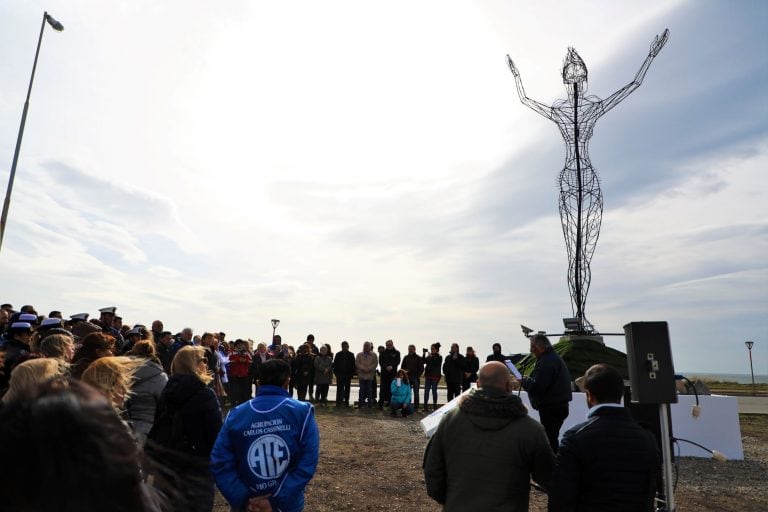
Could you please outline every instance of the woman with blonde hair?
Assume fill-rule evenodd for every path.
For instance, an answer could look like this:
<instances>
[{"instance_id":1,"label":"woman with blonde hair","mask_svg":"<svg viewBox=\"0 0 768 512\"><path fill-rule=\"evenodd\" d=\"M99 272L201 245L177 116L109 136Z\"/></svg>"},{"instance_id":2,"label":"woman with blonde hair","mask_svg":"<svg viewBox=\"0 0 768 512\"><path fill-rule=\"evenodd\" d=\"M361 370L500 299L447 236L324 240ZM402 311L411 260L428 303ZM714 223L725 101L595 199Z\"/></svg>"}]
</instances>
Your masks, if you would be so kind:
<instances>
[{"instance_id":1,"label":"woman with blonde hair","mask_svg":"<svg viewBox=\"0 0 768 512\"><path fill-rule=\"evenodd\" d=\"M329 345L325 344L320 347L320 354L314 358L314 381L316 388L316 396L318 404L327 407L328 403L327 398L329 387L332 381L332 365L333 361L330 350Z\"/></svg>"},{"instance_id":2,"label":"woman with blonde hair","mask_svg":"<svg viewBox=\"0 0 768 512\"><path fill-rule=\"evenodd\" d=\"M2 403L8 403L15 400L24 400L34 395L39 385L58 377L65 375L67 371L67 366L56 359L42 358L38 358L25 361L16 366L11 374L8 389L2 398Z\"/></svg>"},{"instance_id":3,"label":"woman with blonde hair","mask_svg":"<svg viewBox=\"0 0 768 512\"><path fill-rule=\"evenodd\" d=\"M74 342L72 337L62 334L50 334L41 341L40 348L41 354L46 358L51 358L58 359L67 363L71 363L74 352Z\"/></svg>"},{"instance_id":4,"label":"woman with blonde hair","mask_svg":"<svg viewBox=\"0 0 768 512\"><path fill-rule=\"evenodd\" d=\"M115 409L119 411L123 409L131 389L133 376L141 365L143 361L124 356L109 356L99 358L89 365L81 376L81 380L90 385L100 392L110 401Z\"/></svg>"},{"instance_id":5,"label":"woman with blonde hair","mask_svg":"<svg viewBox=\"0 0 768 512\"><path fill-rule=\"evenodd\" d=\"M210 453L222 424L221 412L218 399L214 391L207 385L214 379L207 368L205 348L200 346L186 346L178 350L171 364L171 375L160 397L153 426L147 438L146 448L155 459L163 460L166 466L182 477L178 491L186 493L190 503L195 503L195 510L211 512L213 505L215 491L213 480L209 470ZM192 485L185 484L190 480L198 483Z\"/></svg>"}]
</instances>

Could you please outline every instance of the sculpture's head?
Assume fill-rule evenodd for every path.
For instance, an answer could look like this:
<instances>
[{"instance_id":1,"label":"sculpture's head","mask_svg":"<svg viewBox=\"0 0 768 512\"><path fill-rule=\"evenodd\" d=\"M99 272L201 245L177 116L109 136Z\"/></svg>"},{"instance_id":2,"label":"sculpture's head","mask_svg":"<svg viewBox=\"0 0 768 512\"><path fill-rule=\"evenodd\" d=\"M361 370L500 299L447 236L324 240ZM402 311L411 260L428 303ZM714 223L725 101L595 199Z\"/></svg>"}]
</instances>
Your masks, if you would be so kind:
<instances>
[{"instance_id":1,"label":"sculpture's head","mask_svg":"<svg viewBox=\"0 0 768 512\"><path fill-rule=\"evenodd\" d=\"M562 72L563 80L565 84L581 83L587 81L587 68L584 62L573 47L569 47L564 63Z\"/></svg>"}]
</instances>

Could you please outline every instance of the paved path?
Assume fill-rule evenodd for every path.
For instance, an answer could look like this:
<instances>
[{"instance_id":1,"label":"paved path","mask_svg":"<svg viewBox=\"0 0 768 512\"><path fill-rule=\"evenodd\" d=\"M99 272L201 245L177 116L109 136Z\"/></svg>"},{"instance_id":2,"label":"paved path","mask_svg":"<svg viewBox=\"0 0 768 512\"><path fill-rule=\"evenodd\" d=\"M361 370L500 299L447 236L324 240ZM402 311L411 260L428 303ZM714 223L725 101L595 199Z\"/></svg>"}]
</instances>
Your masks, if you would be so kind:
<instances>
[{"instance_id":1,"label":"paved path","mask_svg":"<svg viewBox=\"0 0 768 512\"><path fill-rule=\"evenodd\" d=\"M768 397L737 396L739 413L768 414Z\"/></svg>"},{"instance_id":2,"label":"paved path","mask_svg":"<svg viewBox=\"0 0 768 512\"><path fill-rule=\"evenodd\" d=\"M768 397L738 396L737 399L739 413L762 414L768 414ZM446 389L442 387L438 389L438 404L445 404L446 400ZM350 398L350 402L357 402L358 394L358 389L357 385L353 385L351 389ZM336 392L336 386L331 386L329 391L328 398L329 402L335 402ZM423 399L423 386L420 391L420 403Z\"/></svg>"}]
</instances>

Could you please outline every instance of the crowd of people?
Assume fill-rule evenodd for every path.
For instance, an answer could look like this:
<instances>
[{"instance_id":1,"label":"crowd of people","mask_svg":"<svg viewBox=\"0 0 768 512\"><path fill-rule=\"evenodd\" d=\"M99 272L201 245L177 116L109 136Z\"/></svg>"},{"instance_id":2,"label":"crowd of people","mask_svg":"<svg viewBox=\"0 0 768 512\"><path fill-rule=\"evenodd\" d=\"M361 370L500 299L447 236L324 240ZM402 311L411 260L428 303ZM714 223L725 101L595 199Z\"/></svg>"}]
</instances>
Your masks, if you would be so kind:
<instances>
[{"instance_id":1,"label":"crowd of people","mask_svg":"<svg viewBox=\"0 0 768 512\"><path fill-rule=\"evenodd\" d=\"M114 306L101 309L97 320L82 312L65 318L58 310L40 316L33 306L0 305L0 436L18 470L0 481L0 493L11 510L212 510L216 486L236 511L303 511L303 492L318 465L319 437L312 404L328 408L329 385L336 384L335 407L350 407L351 382L356 375L359 383L358 407L387 409L392 416L408 416L419 410L423 379L423 412L428 412L430 394L436 409L438 383L444 379L449 400L474 387L443 420L425 452L424 467L428 493L448 510L526 510L531 477L550 493L550 510L610 510L617 504L624 510L642 510L657 481L650 481L659 465L656 444L617 407L624 384L614 369L593 368L584 376L591 416L587 423L558 437L572 397L569 372L543 335L531 337L531 352L537 359L533 372L518 384L528 392L532 406L540 412L541 424L528 417L526 407L511 391L514 383L498 343L482 365L470 346L463 355L455 342L443 358L438 342L419 352L410 344L404 358L391 339L377 349L367 340L356 355L345 340L335 355L329 344L316 345L312 334L296 350L276 335L270 345L240 339L228 341L224 332L206 332L198 337L190 327L173 334L157 319L148 330L144 324L124 325ZM602 436L615 433L605 454L598 445ZM594 479L581 485L583 472ZM21 451L34 444L35 452ZM34 492L42 487L52 492Z\"/></svg>"},{"instance_id":2,"label":"crowd of people","mask_svg":"<svg viewBox=\"0 0 768 512\"><path fill-rule=\"evenodd\" d=\"M0 438L9 445L7 453L19 460L12 477L0 479L3 510L128 511L212 510L217 486L235 509L252 512L275 510L296 511L303 509L303 489L313 476L319 453L319 441L312 405L290 398L289 381L304 399L308 386L319 402L326 405L332 365L329 346L312 352L309 342L297 351L281 344L252 346L250 340L227 341L224 332L206 332L198 336L188 327L173 335L158 319L148 329L144 324L124 325L114 306L101 309L97 320L82 312L65 318L56 310L43 317L30 304L16 311L10 303L0 306ZM227 447L245 437L253 442L247 453L231 452ZM250 426L263 423L275 428L250 428L231 439L241 423L229 424L241 417ZM252 469L245 474L231 464L243 456ZM234 414L245 401L253 406L247 414ZM260 413L259 403L281 400ZM253 489L265 489L264 495L254 496ZM287 411L283 420L276 419L280 411ZM224 423L223 411L232 410ZM299 429L296 411L301 412Z\"/></svg>"}]
</instances>

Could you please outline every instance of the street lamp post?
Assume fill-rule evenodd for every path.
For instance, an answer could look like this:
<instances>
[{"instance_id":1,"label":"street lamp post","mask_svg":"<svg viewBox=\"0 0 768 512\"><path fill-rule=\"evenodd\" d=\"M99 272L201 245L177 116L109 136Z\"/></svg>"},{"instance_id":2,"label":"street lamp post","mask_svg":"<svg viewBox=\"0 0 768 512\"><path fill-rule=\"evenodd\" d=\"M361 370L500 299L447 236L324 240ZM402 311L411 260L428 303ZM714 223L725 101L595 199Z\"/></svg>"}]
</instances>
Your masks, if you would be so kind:
<instances>
[{"instance_id":1,"label":"street lamp post","mask_svg":"<svg viewBox=\"0 0 768 512\"><path fill-rule=\"evenodd\" d=\"M748 350L749 354L750 367L752 386L753 392L753 396L756 395L756 390L755 386L754 375L751 350L755 342L751 341L746 341L745 344Z\"/></svg>"},{"instance_id":2,"label":"street lamp post","mask_svg":"<svg viewBox=\"0 0 768 512\"><path fill-rule=\"evenodd\" d=\"M271 322L273 328L273 332L272 343L270 344L274 344L275 332L276 329L280 322L280 320L276 319L272 319Z\"/></svg>"},{"instance_id":3,"label":"street lamp post","mask_svg":"<svg viewBox=\"0 0 768 512\"><path fill-rule=\"evenodd\" d=\"M46 12L44 12L32 70L18 134L6 194L0 219L0 249L2 246L7 218L14 181L25 125L29 104L30 97L36 69L44 29L47 22L55 31L62 31L64 28L62 24L56 20Z\"/></svg>"}]
</instances>

